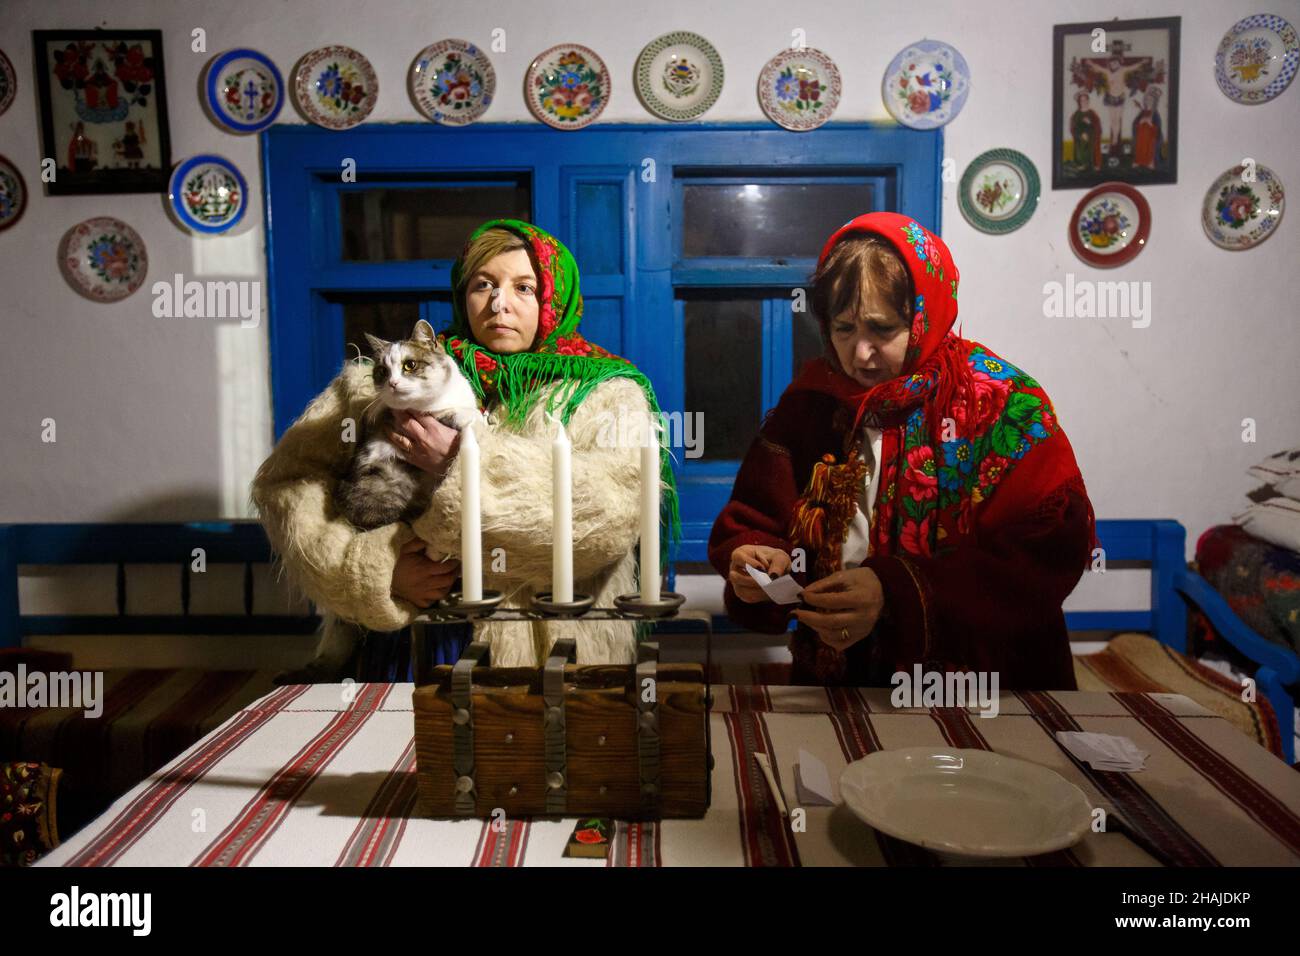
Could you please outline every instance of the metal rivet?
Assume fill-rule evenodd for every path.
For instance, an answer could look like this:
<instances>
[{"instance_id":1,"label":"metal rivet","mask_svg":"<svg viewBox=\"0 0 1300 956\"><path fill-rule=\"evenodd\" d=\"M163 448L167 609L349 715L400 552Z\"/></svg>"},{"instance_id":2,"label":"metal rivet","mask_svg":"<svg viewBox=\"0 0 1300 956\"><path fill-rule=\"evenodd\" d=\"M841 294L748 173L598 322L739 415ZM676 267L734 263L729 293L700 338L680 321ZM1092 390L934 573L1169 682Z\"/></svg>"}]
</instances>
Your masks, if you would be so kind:
<instances>
[{"instance_id":1,"label":"metal rivet","mask_svg":"<svg viewBox=\"0 0 1300 956\"><path fill-rule=\"evenodd\" d=\"M505 742L510 744L513 740L514 736L512 732L507 732L505 736Z\"/></svg>"},{"instance_id":2,"label":"metal rivet","mask_svg":"<svg viewBox=\"0 0 1300 956\"><path fill-rule=\"evenodd\" d=\"M518 785L512 785L509 791L509 796L514 796L518 794Z\"/></svg>"},{"instance_id":3,"label":"metal rivet","mask_svg":"<svg viewBox=\"0 0 1300 956\"><path fill-rule=\"evenodd\" d=\"M640 717L640 724L643 729L652 730L657 727L657 715L652 712L643 712Z\"/></svg>"},{"instance_id":4,"label":"metal rivet","mask_svg":"<svg viewBox=\"0 0 1300 956\"><path fill-rule=\"evenodd\" d=\"M606 735L602 734L598 737L598 745L604 745L607 739Z\"/></svg>"},{"instance_id":5,"label":"metal rivet","mask_svg":"<svg viewBox=\"0 0 1300 956\"><path fill-rule=\"evenodd\" d=\"M599 788L599 794L604 795L607 793L608 789L607 785L601 785Z\"/></svg>"},{"instance_id":6,"label":"metal rivet","mask_svg":"<svg viewBox=\"0 0 1300 956\"><path fill-rule=\"evenodd\" d=\"M459 725L463 725L469 722L470 718L470 714L468 710L464 708L456 708L453 713L453 721Z\"/></svg>"},{"instance_id":7,"label":"metal rivet","mask_svg":"<svg viewBox=\"0 0 1300 956\"><path fill-rule=\"evenodd\" d=\"M547 775L547 786L552 789L557 789L564 786L564 775L556 770Z\"/></svg>"},{"instance_id":8,"label":"metal rivet","mask_svg":"<svg viewBox=\"0 0 1300 956\"><path fill-rule=\"evenodd\" d=\"M545 716L546 723L553 726L559 723L563 715L561 708L555 706L547 708Z\"/></svg>"},{"instance_id":9,"label":"metal rivet","mask_svg":"<svg viewBox=\"0 0 1300 956\"><path fill-rule=\"evenodd\" d=\"M456 781L456 788L459 793L470 793L474 788L474 781L472 777L468 776L459 776Z\"/></svg>"},{"instance_id":10,"label":"metal rivet","mask_svg":"<svg viewBox=\"0 0 1300 956\"><path fill-rule=\"evenodd\" d=\"M657 792L657 786L652 783L647 783L642 786L642 790L644 794L652 795Z\"/></svg>"}]
</instances>

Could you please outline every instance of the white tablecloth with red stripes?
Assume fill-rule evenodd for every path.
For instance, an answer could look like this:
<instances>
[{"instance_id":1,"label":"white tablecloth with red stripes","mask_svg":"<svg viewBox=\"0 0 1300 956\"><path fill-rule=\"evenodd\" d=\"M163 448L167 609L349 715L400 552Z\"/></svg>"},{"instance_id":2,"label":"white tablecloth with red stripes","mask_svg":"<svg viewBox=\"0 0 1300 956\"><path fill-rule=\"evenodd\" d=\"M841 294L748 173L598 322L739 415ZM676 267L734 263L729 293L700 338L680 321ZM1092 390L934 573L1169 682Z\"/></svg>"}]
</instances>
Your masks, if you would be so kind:
<instances>
[{"instance_id":1,"label":"white tablecloth with red stripes","mask_svg":"<svg viewBox=\"0 0 1300 956\"><path fill-rule=\"evenodd\" d=\"M606 861L563 857L574 819L439 820L417 817L411 684L283 686L250 705L117 801L110 810L39 862L46 866L395 866L948 865L961 862L875 832L842 805L805 808L805 828L795 833L778 810L752 754L769 754L787 805L795 806L794 767L801 747L825 761L834 782L845 764L878 749L923 745L985 748L1049 767L1081 787L1093 804L1123 815L1131 832L1094 832L1068 851L1004 862L1019 865L1300 865L1300 775L1222 720L1181 695L1048 692L1003 694L995 719L958 709L892 707L887 689L720 685L710 719L714 760L711 808L702 819L616 824L614 844ZM1054 741L1055 730L1081 730L1127 735L1150 754L1145 771L1133 774L1098 772L1077 763Z\"/></svg>"}]
</instances>

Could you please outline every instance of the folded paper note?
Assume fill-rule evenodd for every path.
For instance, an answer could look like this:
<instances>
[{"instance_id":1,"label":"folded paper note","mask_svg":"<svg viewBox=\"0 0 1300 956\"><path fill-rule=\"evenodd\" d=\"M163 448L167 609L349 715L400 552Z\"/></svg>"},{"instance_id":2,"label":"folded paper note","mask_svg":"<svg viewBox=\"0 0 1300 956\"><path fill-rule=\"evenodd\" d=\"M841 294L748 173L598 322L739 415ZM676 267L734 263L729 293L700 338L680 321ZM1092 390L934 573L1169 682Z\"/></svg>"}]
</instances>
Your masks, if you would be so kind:
<instances>
[{"instance_id":1,"label":"folded paper note","mask_svg":"<svg viewBox=\"0 0 1300 956\"><path fill-rule=\"evenodd\" d=\"M1061 745L1077 759L1088 764L1095 770L1127 772L1136 772L1144 769L1149 752L1140 750L1130 738L1119 736L1087 732L1057 731L1056 736Z\"/></svg>"},{"instance_id":2,"label":"folded paper note","mask_svg":"<svg viewBox=\"0 0 1300 956\"><path fill-rule=\"evenodd\" d=\"M780 604L789 604L798 603L803 589L791 576L786 575L774 580L764 572L747 564L746 569L750 575L754 579L773 602Z\"/></svg>"}]
</instances>

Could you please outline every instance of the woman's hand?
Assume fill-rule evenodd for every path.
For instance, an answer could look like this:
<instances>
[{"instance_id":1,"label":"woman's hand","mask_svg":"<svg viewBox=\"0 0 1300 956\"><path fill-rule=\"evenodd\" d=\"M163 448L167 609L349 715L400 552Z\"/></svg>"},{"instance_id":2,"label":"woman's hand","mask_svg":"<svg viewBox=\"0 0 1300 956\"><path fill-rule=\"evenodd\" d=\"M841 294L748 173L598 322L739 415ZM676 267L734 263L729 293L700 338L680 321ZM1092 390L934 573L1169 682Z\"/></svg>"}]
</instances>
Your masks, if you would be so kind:
<instances>
[{"instance_id":1,"label":"woman's hand","mask_svg":"<svg viewBox=\"0 0 1300 956\"><path fill-rule=\"evenodd\" d=\"M394 426L386 430L387 437L400 451L405 461L438 478L443 477L448 461L455 453L460 437L459 431L444 424L430 415L397 411L394 415Z\"/></svg>"},{"instance_id":2,"label":"woman's hand","mask_svg":"<svg viewBox=\"0 0 1300 956\"><path fill-rule=\"evenodd\" d=\"M841 652L869 635L884 609L885 598L881 582L871 568L854 568L837 572L819 580L803 589L802 598L805 603L813 606L816 610L801 608L793 612L798 620L815 630L823 642Z\"/></svg>"},{"instance_id":3,"label":"woman's hand","mask_svg":"<svg viewBox=\"0 0 1300 956\"><path fill-rule=\"evenodd\" d=\"M746 570L747 564L765 572L772 577L778 577L788 572L791 566L790 555L779 549L758 545L745 545L737 548L732 552L728 579L738 598L747 603L756 603L767 599L765 592Z\"/></svg>"},{"instance_id":4,"label":"woman's hand","mask_svg":"<svg viewBox=\"0 0 1300 956\"><path fill-rule=\"evenodd\" d=\"M406 543L402 548L394 568L391 590L394 595L422 608L426 608L449 594L459 569L459 562L454 560L434 562L425 555L426 542L417 537Z\"/></svg>"}]
</instances>

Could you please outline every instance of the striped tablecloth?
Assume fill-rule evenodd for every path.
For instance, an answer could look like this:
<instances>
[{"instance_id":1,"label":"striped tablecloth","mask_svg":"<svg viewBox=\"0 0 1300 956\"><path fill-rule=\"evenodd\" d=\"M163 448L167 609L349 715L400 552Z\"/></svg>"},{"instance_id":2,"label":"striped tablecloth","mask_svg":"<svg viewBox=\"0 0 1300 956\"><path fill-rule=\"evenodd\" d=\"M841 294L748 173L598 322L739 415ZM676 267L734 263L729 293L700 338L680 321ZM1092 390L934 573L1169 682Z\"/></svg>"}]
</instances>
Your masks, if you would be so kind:
<instances>
[{"instance_id":1,"label":"striped tablecloth","mask_svg":"<svg viewBox=\"0 0 1300 956\"><path fill-rule=\"evenodd\" d=\"M835 781L846 763L880 748L933 745L988 749L1050 767L1081 787L1093 803L1125 817L1130 831L1092 833L1070 850L1010 863L1035 865L1300 865L1300 774L1192 701L1179 695L1066 692L1003 694L998 717L989 719L958 709L895 709L884 690L719 685L711 720L715 761L712 807L703 819L617 824L615 844L606 862L562 857L574 820L433 820L416 817L411 684L283 686L250 705L116 802L110 810L39 863L48 866L158 865L181 866L300 865L339 866L422 865L480 866L859 865L943 865L959 862L877 833L842 806L806 808L806 831L793 834L778 812L751 754L768 753L788 804L795 806L794 769L800 747L821 758ZM1150 753L1146 770L1133 774L1096 772L1077 764L1056 744L1053 733L1064 728L1126 735Z\"/></svg>"}]
</instances>

